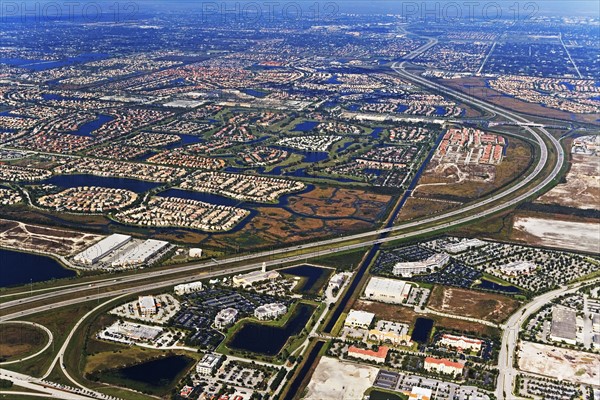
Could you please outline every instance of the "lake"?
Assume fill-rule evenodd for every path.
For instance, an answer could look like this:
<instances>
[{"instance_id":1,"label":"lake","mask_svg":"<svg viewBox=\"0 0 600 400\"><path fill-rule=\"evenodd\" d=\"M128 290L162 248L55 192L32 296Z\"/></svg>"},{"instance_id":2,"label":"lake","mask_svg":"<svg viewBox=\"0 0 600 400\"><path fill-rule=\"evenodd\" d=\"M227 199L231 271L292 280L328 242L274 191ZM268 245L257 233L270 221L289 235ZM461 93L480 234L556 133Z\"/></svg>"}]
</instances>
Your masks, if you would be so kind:
<instances>
[{"instance_id":1,"label":"lake","mask_svg":"<svg viewBox=\"0 0 600 400\"><path fill-rule=\"evenodd\" d=\"M411 340L422 344L428 342L434 323L434 321L430 319L426 318L417 318L415 324L411 337Z\"/></svg>"},{"instance_id":2,"label":"lake","mask_svg":"<svg viewBox=\"0 0 600 400\"><path fill-rule=\"evenodd\" d=\"M56 279L72 277L76 275L75 271L65 268L57 261L49 257L29 253L0 249L0 287L3 287L26 284L32 282L39 282Z\"/></svg>"},{"instance_id":3,"label":"lake","mask_svg":"<svg viewBox=\"0 0 600 400\"><path fill-rule=\"evenodd\" d=\"M168 393L177 383L195 362L191 357L173 355L161 358L126 367L98 373L97 376L99 380L116 385L128 387L132 389L157 395L163 395Z\"/></svg>"},{"instance_id":4,"label":"lake","mask_svg":"<svg viewBox=\"0 0 600 400\"><path fill-rule=\"evenodd\" d=\"M305 132L310 131L316 128L319 124L319 122L313 121L305 121L296 125L293 129L293 131L300 131Z\"/></svg>"},{"instance_id":5,"label":"lake","mask_svg":"<svg viewBox=\"0 0 600 400\"><path fill-rule=\"evenodd\" d=\"M142 181L133 179L110 177L103 177L87 174L75 174L71 175L57 175L39 182L36 184L51 184L65 188L70 188L82 186L92 186L125 189L140 193L145 192L155 188L161 185L161 183Z\"/></svg>"},{"instance_id":6,"label":"lake","mask_svg":"<svg viewBox=\"0 0 600 400\"><path fill-rule=\"evenodd\" d=\"M318 294L326 284L333 271L333 270L310 265L301 265L278 270L281 273L296 276L303 278L300 282L293 290L302 294Z\"/></svg>"},{"instance_id":7,"label":"lake","mask_svg":"<svg viewBox=\"0 0 600 400\"><path fill-rule=\"evenodd\" d=\"M277 355L281 350L291 336L295 335L301 332L315 311L315 306L303 303L299 303L295 308L292 316L283 327L271 326L252 322L244 324L227 344L227 347L237 350L246 351L272 356Z\"/></svg>"}]
</instances>

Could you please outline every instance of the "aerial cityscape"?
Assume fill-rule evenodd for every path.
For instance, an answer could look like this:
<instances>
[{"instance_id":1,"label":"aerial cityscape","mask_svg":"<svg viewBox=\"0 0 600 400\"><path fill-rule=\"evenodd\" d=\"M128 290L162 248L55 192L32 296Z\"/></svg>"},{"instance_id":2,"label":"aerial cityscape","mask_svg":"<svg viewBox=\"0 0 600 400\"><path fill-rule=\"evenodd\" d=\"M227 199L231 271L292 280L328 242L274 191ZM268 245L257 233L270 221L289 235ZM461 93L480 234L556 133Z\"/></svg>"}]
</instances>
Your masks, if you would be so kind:
<instances>
[{"instance_id":1,"label":"aerial cityscape","mask_svg":"<svg viewBox=\"0 0 600 400\"><path fill-rule=\"evenodd\" d=\"M243 2L179 0L60 2L0 2L0 399L207 400L600 400L600 5L595 1L552 2L354 1Z\"/></svg>"}]
</instances>

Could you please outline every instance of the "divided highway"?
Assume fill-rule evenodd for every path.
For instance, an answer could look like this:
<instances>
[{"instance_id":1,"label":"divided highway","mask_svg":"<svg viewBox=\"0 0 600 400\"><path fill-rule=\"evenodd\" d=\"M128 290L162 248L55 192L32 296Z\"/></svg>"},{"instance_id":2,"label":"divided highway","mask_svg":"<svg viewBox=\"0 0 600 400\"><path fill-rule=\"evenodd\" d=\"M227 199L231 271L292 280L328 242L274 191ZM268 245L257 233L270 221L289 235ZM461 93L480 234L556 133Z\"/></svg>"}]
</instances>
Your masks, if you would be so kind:
<instances>
[{"instance_id":1,"label":"divided highway","mask_svg":"<svg viewBox=\"0 0 600 400\"><path fill-rule=\"evenodd\" d=\"M517 183L494 195L458 209L420 220L404 223L391 227L294 246L221 260L215 260L184 266L175 266L168 270L151 270L115 279L100 279L89 285L70 286L53 291L16 300L7 301L0 304L0 310L9 310L13 307L42 301L47 302L53 298L87 291L104 289L128 283L156 280L152 285L145 284L143 287L161 287L207 277L196 275L216 267L221 268L241 261L245 262L307 250L313 250L299 256L284 257L276 260L267 261L267 265L276 265L316 257L323 254L323 248L327 248L328 253L338 252L366 247L378 243L410 238L438 231L460 224L473 221L512 207L539 191L557 177L564 162L564 153L558 141L542 127L523 126L537 141L540 151L538 162L533 170ZM533 123L525 118L514 113L478 99L469 97L459 92L430 81L406 71L403 63L392 67L400 76L423 86L436 90L470 105L495 113L513 122ZM548 148L545 140L550 142L557 157L551 173L540 182L519 195L512 198L514 193L524 188L540 176L548 160ZM211 275L236 274L261 267L259 263L221 270ZM38 312L39 306L18 313L0 315L0 321ZM110 297L117 292L109 292L87 297L81 297L80 301L96 298ZM168 280L169 275L190 272L196 276ZM408 233L379 238L381 234L409 230ZM134 293L143 290L139 287L121 289ZM44 305L45 310L58 306L58 302ZM351 241L358 242L347 245Z\"/></svg>"},{"instance_id":2,"label":"divided highway","mask_svg":"<svg viewBox=\"0 0 600 400\"><path fill-rule=\"evenodd\" d=\"M435 91L519 124L531 134L539 148L539 156L535 167L526 175L512 185L493 195L458 209L416 221L408 222L387 228L268 251L220 260L213 260L186 266L175 266L170 269L150 270L123 277L100 278L92 283L65 285L54 290L15 300L0 303L0 321L6 321L79 303L147 291L189 281L245 272L259 268L262 264L259 260L282 255L280 259L265 261L268 266L300 261L322 255L362 248L399 239L408 239L446 229L456 225L474 221L513 207L541 190L557 177L565 160L564 152L560 144L547 130L522 116L482 100L470 97L465 94L428 80L405 69L406 61L392 67L402 78ZM522 315L515 314L509 321L503 339L500 357L500 371L498 398L504 399L509 387L512 387L513 372L510 367L514 354L519 324L545 297L541 296L526 308L527 312ZM551 171L545 177L541 176L550 160L548 142L554 155ZM410 55L410 59L435 44L432 40ZM235 267L231 265L241 262L249 264ZM172 277L176 274L186 274L185 277ZM132 288L123 285L139 283ZM306 249L306 254L296 254ZM75 296L68 299L59 299L68 296ZM100 289L111 289L100 293ZM31 305L25 309L21 309L25 305ZM95 294L89 293L96 290Z\"/></svg>"}]
</instances>

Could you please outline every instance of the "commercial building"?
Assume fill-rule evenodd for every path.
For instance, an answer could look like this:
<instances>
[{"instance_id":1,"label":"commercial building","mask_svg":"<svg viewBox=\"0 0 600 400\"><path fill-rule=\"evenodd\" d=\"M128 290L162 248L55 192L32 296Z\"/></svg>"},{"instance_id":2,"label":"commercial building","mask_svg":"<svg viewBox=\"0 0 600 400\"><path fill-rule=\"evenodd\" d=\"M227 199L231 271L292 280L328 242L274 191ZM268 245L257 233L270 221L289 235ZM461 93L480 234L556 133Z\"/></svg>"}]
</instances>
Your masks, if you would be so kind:
<instances>
[{"instance_id":1,"label":"commercial building","mask_svg":"<svg viewBox=\"0 0 600 400\"><path fill-rule=\"evenodd\" d=\"M372 277L367 286L364 293L364 297L369 300L395 304L402 304L408 297L412 288L412 286L407 282L401 280Z\"/></svg>"},{"instance_id":2,"label":"commercial building","mask_svg":"<svg viewBox=\"0 0 600 400\"><path fill-rule=\"evenodd\" d=\"M189 257L192 258L201 258L203 253L203 250L200 248L190 248L189 251Z\"/></svg>"},{"instance_id":3,"label":"commercial building","mask_svg":"<svg viewBox=\"0 0 600 400\"><path fill-rule=\"evenodd\" d=\"M449 334L443 334L442 337L438 343L443 346L452 347L457 349L460 351L466 350L470 351L479 352L484 342L482 340L478 339L469 338L464 336L460 336Z\"/></svg>"},{"instance_id":4,"label":"commercial building","mask_svg":"<svg viewBox=\"0 0 600 400\"><path fill-rule=\"evenodd\" d=\"M478 239L465 239L457 243L448 244L444 249L447 252L451 254L456 254L464 252L468 250L481 247L487 243Z\"/></svg>"},{"instance_id":5,"label":"commercial building","mask_svg":"<svg viewBox=\"0 0 600 400\"><path fill-rule=\"evenodd\" d=\"M235 287L249 287L256 283L279 278L280 274L276 271L266 271L266 264L263 263L262 269L258 271L253 271L248 273L235 276L232 278L232 282Z\"/></svg>"},{"instance_id":6,"label":"commercial building","mask_svg":"<svg viewBox=\"0 0 600 400\"><path fill-rule=\"evenodd\" d=\"M197 282L193 282L184 284L176 285L174 288L174 292L178 295L180 296L186 294L194 292L201 291L203 287L203 285L201 281L195 281Z\"/></svg>"},{"instance_id":7,"label":"commercial building","mask_svg":"<svg viewBox=\"0 0 600 400\"><path fill-rule=\"evenodd\" d=\"M375 328L370 330L368 334L368 339L372 341L376 341L380 343L389 344L396 346L400 345L405 346L412 344L410 335L408 335L409 327L407 324L383 320L379 320L376 324Z\"/></svg>"},{"instance_id":8,"label":"commercial building","mask_svg":"<svg viewBox=\"0 0 600 400\"><path fill-rule=\"evenodd\" d=\"M111 263L112 267L128 267L145 264L158 254L162 252L169 247L169 242L159 240L149 239L138 246L133 247L133 248L122 253Z\"/></svg>"},{"instance_id":9,"label":"commercial building","mask_svg":"<svg viewBox=\"0 0 600 400\"><path fill-rule=\"evenodd\" d=\"M575 346L577 342L577 336L576 311L567 307L559 306L554 306L552 313L552 320L550 334L550 339L557 342L564 342Z\"/></svg>"},{"instance_id":10,"label":"commercial building","mask_svg":"<svg viewBox=\"0 0 600 400\"><path fill-rule=\"evenodd\" d=\"M375 314L366 311L350 310L343 325L355 328L361 328L368 329L372 323L375 316Z\"/></svg>"},{"instance_id":11,"label":"commercial building","mask_svg":"<svg viewBox=\"0 0 600 400\"><path fill-rule=\"evenodd\" d=\"M450 259L449 255L446 253L437 253L424 260L411 262L400 262L394 265L392 273L397 276L409 277L414 275L427 273L443 267L449 263Z\"/></svg>"},{"instance_id":12,"label":"commercial building","mask_svg":"<svg viewBox=\"0 0 600 400\"><path fill-rule=\"evenodd\" d=\"M433 372L448 374L453 376L462 374L464 368L463 364L449 360L444 358L440 359L432 357L426 357L424 364L424 369L428 371Z\"/></svg>"},{"instance_id":13,"label":"commercial building","mask_svg":"<svg viewBox=\"0 0 600 400\"><path fill-rule=\"evenodd\" d=\"M342 286L345 280L345 274L343 273L335 273L337 274L333 275L329 281L328 285L331 290L339 290Z\"/></svg>"},{"instance_id":14,"label":"commercial building","mask_svg":"<svg viewBox=\"0 0 600 400\"><path fill-rule=\"evenodd\" d=\"M138 301L140 312L141 314L146 316L149 315L153 315L157 313L158 308L155 300L153 296L139 296Z\"/></svg>"},{"instance_id":15,"label":"commercial building","mask_svg":"<svg viewBox=\"0 0 600 400\"><path fill-rule=\"evenodd\" d=\"M87 265L92 265L113 251L121 247L130 241L131 241L132 237L128 235L116 234L112 234L73 257L76 263Z\"/></svg>"},{"instance_id":16,"label":"commercial building","mask_svg":"<svg viewBox=\"0 0 600 400\"><path fill-rule=\"evenodd\" d=\"M363 349L352 345L348 349L348 356L368 361L372 361L378 363L385 363L390 348L384 346L380 346L376 352L370 349Z\"/></svg>"},{"instance_id":17,"label":"commercial building","mask_svg":"<svg viewBox=\"0 0 600 400\"><path fill-rule=\"evenodd\" d=\"M270 303L257 307L254 312L254 316L259 320L274 319L282 315L283 315L287 312L287 308L284 304L280 303Z\"/></svg>"},{"instance_id":18,"label":"commercial building","mask_svg":"<svg viewBox=\"0 0 600 400\"><path fill-rule=\"evenodd\" d=\"M515 261L500 266L499 269L503 274L511 276L516 276L524 274L529 274L536 270L536 265L530 262L526 261Z\"/></svg>"},{"instance_id":19,"label":"commercial building","mask_svg":"<svg viewBox=\"0 0 600 400\"><path fill-rule=\"evenodd\" d=\"M225 308L218 313L215 317L214 323L216 328L220 329L232 325L236 321L238 313L237 309L231 308Z\"/></svg>"},{"instance_id":20,"label":"commercial building","mask_svg":"<svg viewBox=\"0 0 600 400\"><path fill-rule=\"evenodd\" d=\"M196 366L196 372L201 375L211 375L215 370L219 363L221 359L221 354L216 354L208 353L203 356L200 362Z\"/></svg>"}]
</instances>

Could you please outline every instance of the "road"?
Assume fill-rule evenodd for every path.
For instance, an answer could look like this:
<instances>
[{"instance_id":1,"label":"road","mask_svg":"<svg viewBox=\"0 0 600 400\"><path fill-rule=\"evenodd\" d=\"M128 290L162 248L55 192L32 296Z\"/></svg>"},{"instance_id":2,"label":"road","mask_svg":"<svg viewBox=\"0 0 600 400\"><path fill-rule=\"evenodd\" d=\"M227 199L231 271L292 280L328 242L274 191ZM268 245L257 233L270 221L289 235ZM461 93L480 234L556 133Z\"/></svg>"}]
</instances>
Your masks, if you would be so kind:
<instances>
[{"instance_id":1,"label":"road","mask_svg":"<svg viewBox=\"0 0 600 400\"><path fill-rule=\"evenodd\" d=\"M514 366L516 355L516 349L518 342L518 335L521 327L528 318L542 307L550 302L559 296L577 291L580 287L595 282L600 282L597 278L586 282L582 282L573 286L565 286L543 294L535 298L513 314L503 326L504 329L500 351L498 359L498 368L499 372L497 384L496 397L499 399L519 399L519 397L512 394L514 380L519 371Z\"/></svg>"},{"instance_id":2,"label":"road","mask_svg":"<svg viewBox=\"0 0 600 400\"><path fill-rule=\"evenodd\" d=\"M45 293L2 303L0 309L9 312L1 317L0 321L6 321L87 301L146 291L190 281L244 272L262 267L261 262L211 271L212 267L225 267L234 263L243 262L306 250L311 250L305 254L285 257L280 259L267 261L268 266L298 261L323 255L321 248L327 246L326 254L362 248L394 240L411 238L431 233L465 223L474 221L513 207L542 189L557 177L564 162L564 152L559 142L542 127L531 126L533 122L515 113L425 79L406 70L406 62L394 65L393 69L403 78L492 113L522 125L536 141L540 150L538 161L529 174L500 192L458 209L435 216L386 228L295 246L222 260L216 260L163 270L153 270L115 279L101 279L90 285L66 286L50 293ZM518 314L510 319L503 340L502 348L506 348L501 365L512 365L520 318ZM542 180L532 187L527 186L540 177L549 159L549 152L546 141L551 143L556 160L551 172ZM122 284L140 282L159 278L160 281L141 284L130 288L117 289L100 294L99 289L111 288ZM50 301L53 297L72 295L93 289L99 290L95 295L85 295L62 301ZM510 369L501 373L503 388L511 387L514 371ZM46 304L11 313L9 308L42 301ZM411 59L435 44L433 40L407 56ZM543 295L532 303L532 309L528 307L525 311L534 309L536 305L546 303ZM185 273L192 272L193 276L166 279L169 275ZM411 229L405 233L380 237L380 235ZM513 195L527 187L524 193ZM349 240L358 242L348 245ZM500 392L499 399L505 399ZM58 356L62 359L63 350Z\"/></svg>"}]
</instances>

